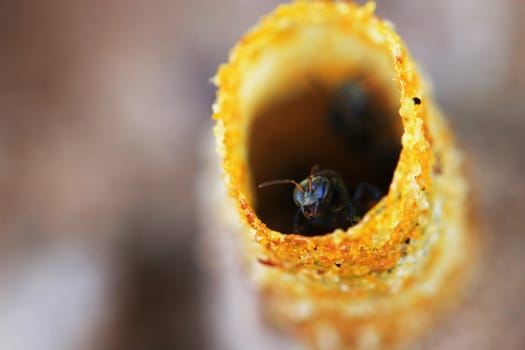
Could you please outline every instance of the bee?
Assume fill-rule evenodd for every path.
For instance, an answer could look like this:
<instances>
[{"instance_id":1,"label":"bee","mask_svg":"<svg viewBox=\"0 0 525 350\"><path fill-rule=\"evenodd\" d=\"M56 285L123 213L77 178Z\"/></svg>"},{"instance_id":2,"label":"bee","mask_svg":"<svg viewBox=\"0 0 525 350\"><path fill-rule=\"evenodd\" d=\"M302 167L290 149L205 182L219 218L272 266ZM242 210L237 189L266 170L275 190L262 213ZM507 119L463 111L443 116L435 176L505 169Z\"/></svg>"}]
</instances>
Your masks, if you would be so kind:
<instances>
[{"instance_id":1,"label":"bee","mask_svg":"<svg viewBox=\"0 0 525 350\"><path fill-rule=\"evenodd\" d=\"M329 122L333 130L339 134L352 146L360 148L366 147L375 142L378 126L378 112L375 105L371 99L367 90L363 84L355 80L351 80L344 83L337 91L330 105L329 113Z\"/></svg>"},{"instance_id":2,"label":"bee","mask_svg":"<svg viewBox=\"0 0 525 350\"><path fill-rule=\"evenodd\" d=\"M401 149L401 136L398 121L394 115L396 114L395 107L380 91L375 90L368 77L356 76L355 78L345 80L334 92L329 101L326 118L329 129L345 146L348 153L353 155L352 161L361 164L360 169L369 180L384 186L389 182L388 176L393 173L398 160Z\"/></svg>"},{"instance_id":3,"label":"bee","mask_svg":"<svg viewBox=\"0 0 525 350\"><path fill-rule=\"evenodd\" d=\"M266 181L258 185L258 189L277 184L291 184L295 186L292 195L294 203L298 207L294 217L294 233L305 235L317 235L331 232L338 228L345 229L356 224L360 218L371 206L363 201L366 193L371 198L374 205L382 196L381 191L374 186L366 183L361 183L351 198L342 178L336 171L329 169L320 169L317 165L312 168L309 176L298 183L291 179L282 179Z\"/></svg>"}]
</instances>

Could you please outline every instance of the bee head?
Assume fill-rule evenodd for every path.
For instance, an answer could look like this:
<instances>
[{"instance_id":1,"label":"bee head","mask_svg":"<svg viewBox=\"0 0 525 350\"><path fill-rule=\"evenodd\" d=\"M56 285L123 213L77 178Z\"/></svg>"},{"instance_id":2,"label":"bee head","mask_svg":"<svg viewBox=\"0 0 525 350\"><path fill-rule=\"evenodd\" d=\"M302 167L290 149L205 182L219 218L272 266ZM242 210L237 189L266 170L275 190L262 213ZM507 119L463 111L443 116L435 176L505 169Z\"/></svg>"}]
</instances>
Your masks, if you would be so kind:
<instances>
[{"instance_id":1,"label":"bee head","mask_svg":"<svg viewBox=\"0 0 525 350\"><path fill-rule=\"evenodd\" d=\"M326 177L320 176L315 176L311 175L300 183L299 186L294 189L293 198L296 205L301 208L303 215L308 219L318 216L318 210L320 205L326 203L329 199L331 188L330 182Z\"/></svg>"}]
</instances>

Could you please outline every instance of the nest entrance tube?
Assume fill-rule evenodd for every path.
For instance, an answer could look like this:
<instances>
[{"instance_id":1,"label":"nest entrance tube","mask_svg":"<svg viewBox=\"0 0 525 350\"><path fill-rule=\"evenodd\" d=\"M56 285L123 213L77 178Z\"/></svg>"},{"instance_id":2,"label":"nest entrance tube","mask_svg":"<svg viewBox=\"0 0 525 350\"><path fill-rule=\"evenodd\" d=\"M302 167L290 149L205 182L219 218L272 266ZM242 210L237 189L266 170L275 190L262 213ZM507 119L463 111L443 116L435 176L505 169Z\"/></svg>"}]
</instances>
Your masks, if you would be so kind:
<instances>
[{"instance_id":1,"label":"nest entrance tube","mask_svg":"<svg viewBox=\"0 0 525 350\"><path fill-rule=\"evenodd\" d=\"M331 169L340 174L351 197L358 185L365 183L377 187L384 196L387 192L400 154L402 126L398 113L399 100L393 84L365 74L342 75L331 81L325 81L317 75L306 72L300 78L276 96L259 104L249 125L248 151L249 169L254 186L270 179L292 179L298 182L308 177L313 166L317 165L322 169ZM284 233L303 233L294 231L294 222L299 209L294 203L292 195L295 186L280 184L257 190L255 194L255 210L258 216L269 228ZM360 206L366 208L357 214L360 218L375 202L369 199ZM316 232L317 235L331 232Z\"/></svg>"},{"instance_id":2,"label":"nest entrance tube","mask_svg":"<svg viewBox=\"0 0 525 350\"><path fill-rule=\"evenodd\" d=\"M230 201L219 202L213 208L219 222L240 234L242 250L266 318L313 348L402 348L429 328L457 299L476 256L475 236L471 230L468 183L463 174L463 156L456 148L454 139L405 46L389 24L373 15L373 2L361 6L341 1L295 1L280 6L243 37L232 51L228 63L221 66L215 79L219 89L213 109L217 123L214 130ZM277 184L259 189L258 185L266 181L285 179L297 181L307 179L301 186L304 193L308 187L308 178L313 165L338 172L351 195L360 183L370 183L383 192L384 197L364 214L360 223L347 231L335 229L307 238L297 232L294 217L297 210L292 196L294 184ZM228 203L234 205L239 215L230 215ZM213 225L214 240L221 225ZM321 190L312 199L324 198ZM294 200L305 204L304 196Z\"/></svg>"}]
</instances>

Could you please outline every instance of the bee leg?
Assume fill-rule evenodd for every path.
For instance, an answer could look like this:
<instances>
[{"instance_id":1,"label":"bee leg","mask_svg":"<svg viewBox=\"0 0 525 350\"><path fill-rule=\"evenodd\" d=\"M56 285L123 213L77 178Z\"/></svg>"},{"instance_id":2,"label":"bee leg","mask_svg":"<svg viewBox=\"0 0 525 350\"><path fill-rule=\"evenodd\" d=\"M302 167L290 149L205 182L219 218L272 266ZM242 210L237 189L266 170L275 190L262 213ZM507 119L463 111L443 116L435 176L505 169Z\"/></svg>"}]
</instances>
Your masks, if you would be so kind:
<instances>
[{"instance_id":1,"label":"bee leg","mask_svg":"<svg viewBox=\"0 0 525 350\"><path fill-rule=\"evenodd\" d=\"M359 219L356 215L355 211L354 206L351 202L352 201L348 201L348 208L347 213L348 215L347 222L349 222L350 226L352 226L356 225L359 220Z\"/></svg>"},{"instance_id":2,"label":"bee leg","mask_svg":"<svg viewBox=\"0 0 525 350\"><path fill-rule=\"evenodd\" d=\"M294 216L293 233L302 234L306 233L305 232L304 220L305 220L303 215L301 211L301 209L297 209Z\"/></svg>"},{"instance_id":3,"label":"bee leg","mask_svg":"<svg viewBox=\"0 0 525 350\"><path fill-rule=\"evenodd\" d=\"M355 206L359 209L359 212L363 214L379 201L384 195L381 190L380 190L375 186L369 183L363 182L358 185L355 191L353 197L353 202Z\"/></svg>"}]
</instances>

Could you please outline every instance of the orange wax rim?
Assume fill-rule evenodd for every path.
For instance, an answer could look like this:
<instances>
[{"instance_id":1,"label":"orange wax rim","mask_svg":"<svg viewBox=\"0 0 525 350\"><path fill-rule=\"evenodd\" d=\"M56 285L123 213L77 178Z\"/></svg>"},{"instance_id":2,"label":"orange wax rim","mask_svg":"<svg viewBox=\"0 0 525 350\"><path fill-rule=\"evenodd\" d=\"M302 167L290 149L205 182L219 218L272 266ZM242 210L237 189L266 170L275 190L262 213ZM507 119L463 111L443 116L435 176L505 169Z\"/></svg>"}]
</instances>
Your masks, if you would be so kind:
<instances>
[{"instance_id":1,"label":"orange wax rim","mask_svg":"<svg viewBox=\"0 0 525 350\"><path fill-rule=\"evenodd\" d=\"M229 194L236 204L243 225L241 236L245 238L244 254L268 315L280 327L287 329L314 347L332 349L349 347L378 348L396 347L411 341L431 324L443 310L457 299L473 257L473 240L469 223L468 185L463 176L463 157L456 147L452 136L405 46L390 24L374 16L374 3L361 6L344 2L299 1L279 7L242 38L231 52L229 62L221 66L214 80L218 87L213 116L217 123L214 131ZM305 88L305 76L330 88L349 77L370 76L371 84L388 106L394 100L394 122L399 124L398 133L402 148L386 196L369 211L356 226L324 235L310 237L279 232L260 219L256 211L259 201L257 183L276 169L284 169L298 159L306 157L329 141L330 135L324 135L316 145L308 145L294 137L296 128L307 129L308 123L289 120L285 115L262 124L255 134L268 134L266 151L256 151L261 145L252 145L254 124L266 117L263 110L276 101L285 101L287 96L298 96ZM278 135L283 129L287 130L292 153L271 148L272 135Z\"/></svg>"}]
</instances>

